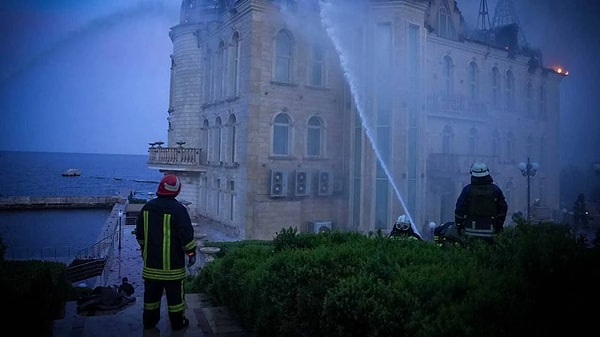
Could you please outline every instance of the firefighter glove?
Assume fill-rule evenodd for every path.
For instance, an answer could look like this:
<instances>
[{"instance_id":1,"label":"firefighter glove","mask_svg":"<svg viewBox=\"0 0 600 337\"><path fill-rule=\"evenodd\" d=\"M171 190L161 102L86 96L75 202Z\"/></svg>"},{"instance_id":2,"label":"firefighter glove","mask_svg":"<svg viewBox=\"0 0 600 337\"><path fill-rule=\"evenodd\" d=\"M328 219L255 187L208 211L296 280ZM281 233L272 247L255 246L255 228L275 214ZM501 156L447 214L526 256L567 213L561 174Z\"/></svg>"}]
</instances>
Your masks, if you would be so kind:
<instances>
[{"instance_id":1,"label":"firefighter glove","mask_svg":"<svg viewBox=\"0 0 600 337\"><path fill-rule=\"evenodd\" d=\"M192 254L188 254L188 262L187 266L189 267L193 266L196 262L196 254L194 253L190 253Z\"/></svg>"}]
</instances>

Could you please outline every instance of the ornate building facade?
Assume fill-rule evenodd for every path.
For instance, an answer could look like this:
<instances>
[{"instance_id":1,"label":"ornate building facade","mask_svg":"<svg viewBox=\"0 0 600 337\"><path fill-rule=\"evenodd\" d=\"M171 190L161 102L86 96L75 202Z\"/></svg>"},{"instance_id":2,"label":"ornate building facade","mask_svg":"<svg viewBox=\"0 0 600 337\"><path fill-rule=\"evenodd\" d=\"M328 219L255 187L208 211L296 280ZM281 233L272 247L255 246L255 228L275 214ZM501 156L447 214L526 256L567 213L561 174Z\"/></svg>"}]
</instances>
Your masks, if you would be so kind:
<instances>
[{"instance_id":1,"label":"ornate building facade","mask_svg":"<svg viewBox=\"0 0 600 337\"><path fill-rule=\"evenodd\" d=\"M302 231L317 231L328 228L364 232L381 230L388 233L399 214L408 214L415 228L426 236L424 223L454 221L454 204L462 187L469 182L469 167L475 161L485 161L496 183L505 191L510 213L526 210L529 197L537 202L531 217L546 218L559 208L559 165L543 165L559 159L559 90L563 73L543 66L540 52L518 45L518 26L508 25L487 31L465 32L463 18L456 1L387 0L371 1L296 1L254 0L216 1L182 0L180 22L171 28L170 36L173 43L167 142L150 143L148 167L178 174L185 184L179 197L186 200L192 216L211 218L243 239L270 239L283 228L295 227ZM517 163L530 159L541 163L536 177L524 179Z\"/></svg>"}]
</instances>

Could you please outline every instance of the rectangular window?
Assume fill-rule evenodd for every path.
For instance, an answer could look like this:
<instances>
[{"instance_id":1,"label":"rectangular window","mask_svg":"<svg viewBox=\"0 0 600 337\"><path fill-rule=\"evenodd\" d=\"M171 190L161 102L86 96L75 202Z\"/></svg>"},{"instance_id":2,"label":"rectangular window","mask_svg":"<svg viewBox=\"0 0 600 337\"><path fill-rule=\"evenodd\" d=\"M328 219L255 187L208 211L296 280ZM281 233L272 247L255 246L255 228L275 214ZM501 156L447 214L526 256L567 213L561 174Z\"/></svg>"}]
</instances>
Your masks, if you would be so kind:
<instances>
[{"instance_id":1,"label":"rectangular window","mask_svg":"<svg viewBox=\"0 0 600 337\"><path fill-rule=\"evenodd\" d=\"M230 218L229 220L233 222L234 220L234 182L233 180L229 182L230 184L229 193L229 208L230 212L229 217Z\"/></svg>"},{"instance_id":2,"label":"rectangular window","mask_svg":"<svg viewBox=\"0 0 600 337\"><path fill-rule=\"evenodd\" d=\"M220 217L221 215L221 202L220 204L221 190L220 191L221 186L220 185L221 181L220 179L216 179L215 182L216 187L215 189L215 193L216 199L215 197L216 207L216 213L217 217Z\"/></svg>"},{"instance_id":3,"label":"rectangular window","mask_svg":"<svg viewBox=\"0 0 600 337\"><path fill-rule=\"evenodd\" d=\"M274 136L273 149L273 153L277 155L288 155L288 127L284 126L274 125Z\"/></svg>"},{"instance_id":4,"label":"rectangular window","mask_svg":"<svg viewBox=\"0 0 600 337\"><path fill-rule=\"evenodd\" d=\"M324 52L322 46L315 43L312 47L309 79L309 83L311 86L322 87L324 83Z\"/></svg>"},{"instance_id":5,"label":"rectangular window","mask_svg":"<svg viewBox=\"0 0 600 337\"><path fill-rule=\"evenodd\" d=\"M321 137L321 130L318 128L310 128L310 126L307 132L307 155L312 156L319 156L321 155L320 151Z\"/></svg>"},{"instance_id":6,"label":"rectangular window","mask_svg":"<svg viewBox=\"0 0 600 337\"><path fill-rule=\"evenodd\" d=\"M375 143L381 157L376 166L375 191L375 229L382 229L387 228L388 222L389 198L389 180L383 166L384 165L388 166L391 155L391 117L393 105L391 88L392 78L391 74L392 68L393 51L392 50L393 42L392 27L391 23L378 23L376 28L376 42L377 48L375 52L375 61L377 65L375 101L376 112L376 138Z\"/></svg>"},{"instance_id":7,"label":"rectangular window","mask_svg":"<svg viewBox=\"0 0 600 337\"><path fill-rule=\"evenodd\" d=\"M283 82L289 82L290 80L289 76L290 60L286 58L278 58L278 62L276 64L275 74L276 80Z\"/></svg>"}]
</instances>

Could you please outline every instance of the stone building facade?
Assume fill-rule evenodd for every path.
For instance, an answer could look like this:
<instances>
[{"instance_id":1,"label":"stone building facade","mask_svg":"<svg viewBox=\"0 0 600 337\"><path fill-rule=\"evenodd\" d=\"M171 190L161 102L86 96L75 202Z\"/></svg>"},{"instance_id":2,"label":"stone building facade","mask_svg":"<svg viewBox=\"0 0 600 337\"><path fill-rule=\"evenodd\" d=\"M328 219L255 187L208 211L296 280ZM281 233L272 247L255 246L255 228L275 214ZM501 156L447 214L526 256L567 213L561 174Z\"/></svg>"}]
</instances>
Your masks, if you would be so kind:
<instances>
[{"instance_id":1,"label":"stone building facade","mask_svg":"<svg viewBox=\"0 0 600 337\"><path fill-rule=\"evenodd\" d=\"M329 228L365 232L381 230L388 233L399 214L408 214L415 228L427 238L424 223L454 221L454 204L463 185L469 182L469 166L475 161L486 161L497 184L505 191L510 212L526 211L528 187L532 200L539 198L536 217L543 219L559 208L559 167L543 163L559 161L559 93L562 74L543 65L540 53L516 43L516 27L500 27L494 31L464 32L464 20L456 2L443 0L335 1L248 0L226 1L182 0L180 22L170 29L172 43L168 141L150 144L148 167L180 175L184 184L180 198L186 200L192 216L207 217L223 224L223 228L245 239L270 239L283 228L295 227L302 231L317 231ZM517 165L528 158L541 164L536 176L525 180Z\"/></svg>"}]
</instances>

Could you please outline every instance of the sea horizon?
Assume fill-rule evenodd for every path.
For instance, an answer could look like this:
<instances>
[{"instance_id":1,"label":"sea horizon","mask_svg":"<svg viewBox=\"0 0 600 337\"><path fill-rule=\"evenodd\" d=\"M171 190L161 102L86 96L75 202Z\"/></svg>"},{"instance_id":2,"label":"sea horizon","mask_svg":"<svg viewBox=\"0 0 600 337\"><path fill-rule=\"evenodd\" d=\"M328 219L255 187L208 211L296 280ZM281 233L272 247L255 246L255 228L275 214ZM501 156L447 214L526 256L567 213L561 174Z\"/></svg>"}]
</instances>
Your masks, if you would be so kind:
<instances>
[{"instance_id":1,"label":"sea horizon","mask_svg":"<svg viewBox=\"0 0 600 337\"><path fill-rule=\"evenodd\" d=\"M126 190L131 190L140 198L154 192L162 176L161 172L147 168L147 155L99 154L87 153L18 151L0 151L0 169L3 173L0 177L0 197L27 196L81 196L114 195ZM73 177L65 177L61 174L71 168L80 169L81 175Z\"/></svg>"}]
</instances>

